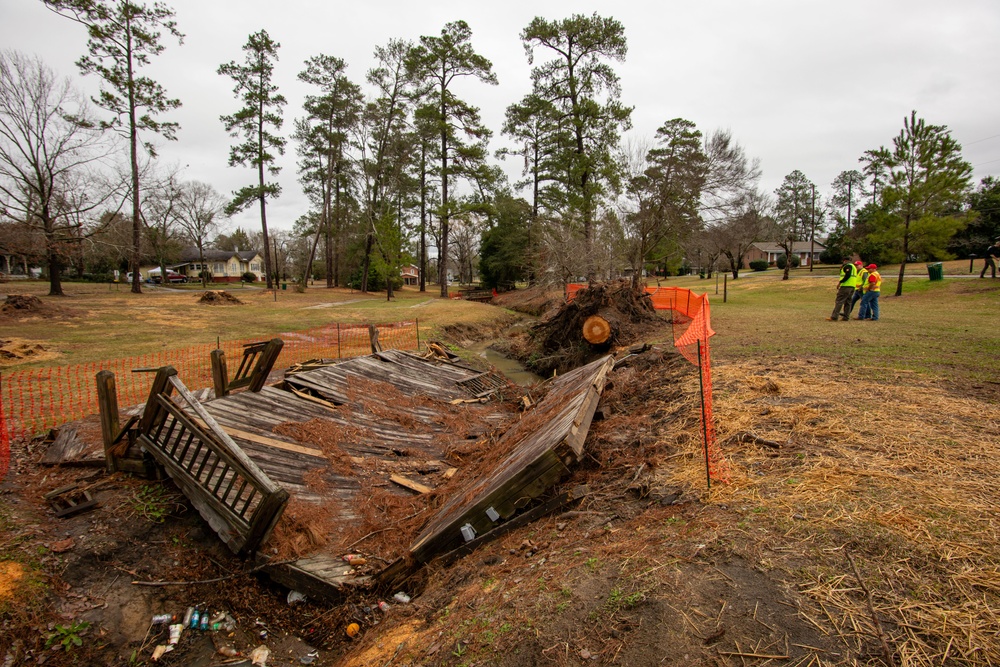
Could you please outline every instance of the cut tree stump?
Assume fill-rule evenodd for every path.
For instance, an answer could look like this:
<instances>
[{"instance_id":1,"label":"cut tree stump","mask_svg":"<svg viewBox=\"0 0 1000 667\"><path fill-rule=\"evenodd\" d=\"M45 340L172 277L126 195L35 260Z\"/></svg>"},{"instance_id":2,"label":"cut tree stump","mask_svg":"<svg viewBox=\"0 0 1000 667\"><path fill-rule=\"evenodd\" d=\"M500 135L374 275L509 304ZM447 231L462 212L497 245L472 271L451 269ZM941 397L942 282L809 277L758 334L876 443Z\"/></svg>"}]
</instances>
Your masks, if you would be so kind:
<instances>
[{"instance_id":1,"label":"cut tree stump","mask_svg":"<svg viewBox=\"0 0 1000 667\"><path fill-rule=\"evenodd\" d=\"M582 334L585 340L592 344L601 344L607 342L611 335L612 331L611 324L603 317L599 315L592 315L585 320L582 330Z\"/></svg>"}]
</instances>

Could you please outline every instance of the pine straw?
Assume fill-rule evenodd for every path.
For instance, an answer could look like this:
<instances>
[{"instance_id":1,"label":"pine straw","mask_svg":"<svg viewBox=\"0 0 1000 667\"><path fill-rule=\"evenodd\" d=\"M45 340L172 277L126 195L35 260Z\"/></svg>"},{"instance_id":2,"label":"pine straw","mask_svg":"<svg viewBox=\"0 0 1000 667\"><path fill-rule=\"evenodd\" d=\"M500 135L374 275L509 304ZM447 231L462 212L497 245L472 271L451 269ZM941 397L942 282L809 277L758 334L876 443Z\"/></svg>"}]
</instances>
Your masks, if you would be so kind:
<instances>
[{"instance_id":1,"label":"pine straw","mask_svg":"<svg viewBox=\"0 0 1000 667\"><path fill-rule=\"evenodd\" d=\"M820 377L820 369L806 362L789 361L775 371L749 363L714 366L716 429L732 468L732 484L713 487L711 500L748 511L747 517L772 523L770 549L810 565L794 571L803 593L816 602L819 612L802 610L816 626L839 636L854 653L879 653L875 627L864 594L843 554L852 553L871 592L878 617L899 665L1000 664L1000 543L997 502L1000 492L1000 440L995 406L916 384L878 385L850 377ZM703 472L694 456L673 476L675 481L696 489ZM747 435L783 444L780 451L744 443Z\"/></svg>"}]
</instances>

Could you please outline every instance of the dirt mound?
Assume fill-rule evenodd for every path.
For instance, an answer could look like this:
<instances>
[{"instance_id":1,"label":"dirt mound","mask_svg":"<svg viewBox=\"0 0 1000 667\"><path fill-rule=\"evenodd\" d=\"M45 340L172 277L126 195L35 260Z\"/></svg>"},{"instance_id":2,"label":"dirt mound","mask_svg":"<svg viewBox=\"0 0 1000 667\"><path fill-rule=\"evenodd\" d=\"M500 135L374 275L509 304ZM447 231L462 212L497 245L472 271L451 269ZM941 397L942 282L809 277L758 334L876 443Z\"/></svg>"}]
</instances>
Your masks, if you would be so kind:
<instances>
[{"instance_id":1,"label":"dirt mound","mask_svg":"<svg viewBox=\"0 0 1000 667\"><path fill-rule=\"evenodd\" d=\"M20 320L40 317L45 318L57 317L67 315L67 311L43 301L38 297L31 295L9 295L0 307L0 319L13 319Z\"/></svg>"},{"instance_id":2,"label":"dirt mound","mask_svg":"<svg viewBox=\"0 0 1000 667\"><path fill-rule=\"evenodd\" d=\"M30 295L8 295L2 308L5 313L16 311L37 312L44 310L44 305L40 298Z\"/></svg>"},{"instance_id":3,"label":"dirt mound","mask_svg":"<svg viewBox=\"0 0 1000 667\"><path fill-rule=\"evenodd\" d=\"M207 291L199 298L198 303L213 305L243 305L244 302L240 300L231 294L225 291Z\"/></svg>"},{"instance_id":4,"label":"dirt mound","mask_svg":"<svg viewBox=\"0 0 1000 667\"><path fill-rule=\"evenodd\" d=\"M0 339L0 367L30 362L43 361L56 357L57 353L49 349L41 343L18 338Z\"/></svg>"},{"instance_id":5,"label":"dirt mound","mask_svg":"<svg viewBox=\"0 0 1000 667\"><path fill-rule=\"evenodd\" d=\"M564 304L549 317L532 328L522 346L514 345L512 352L534 372L544 376L554 371L561 372L580 366L616 347L632 344L663 325L665 321L658 316L647 293L634 289L628 281L617 281L595 285L577 292L573 300ZM584 330L592 328L595 320L599 321L605 335L596 343L587 341Z\"/></svg>"},{"instance_id":6,"label":"dirt mound","mask_svg":"<svg viewBox=\"0 0 1000 667\"><path fill-rule=\"evenodd\" d=\"M564 295L561 289L554 289L548 286L537 285L523 289L513 290L499 294L493 298L492 304L534 316L541 316L559 307L565 300Z\"/></svg>"}]
</instances>

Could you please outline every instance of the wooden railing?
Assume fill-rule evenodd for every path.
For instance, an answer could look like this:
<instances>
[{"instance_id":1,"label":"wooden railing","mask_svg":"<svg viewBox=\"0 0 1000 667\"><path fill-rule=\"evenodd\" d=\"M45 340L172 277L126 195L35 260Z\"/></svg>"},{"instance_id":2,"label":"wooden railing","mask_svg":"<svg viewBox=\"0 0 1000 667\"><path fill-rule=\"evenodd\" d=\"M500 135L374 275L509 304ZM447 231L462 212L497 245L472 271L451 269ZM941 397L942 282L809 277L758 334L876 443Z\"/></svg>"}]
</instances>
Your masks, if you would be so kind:
<instances>
[{"instance_id":1,"label":"wooden railing","mask_svg":"<svg viewBox=\"0 0 1000 667\"><path fill-rule=\"evenodd\" d=\"M269 535L288 501L288 493L268 478L247 456L187 389L171 365L157 370L146 406L138 426L138 441L159 463L225 543L236 553L244 554L254 552Z\"/></svg>"},{"instance_id":2,"label":"wooden railing","mask_svg":"<svg viewBox=\"0 0 1000 667\"><path fill-rule=\"evenodd\" d=\"M234 389L248 387L249 391L258 392L262 389L284 344L281 338L276 338L269 341L261 341L244 345L241 360L233 379L229 380L224 350L218 349L212 350L211 357L213 381L216 397L224 396Z\"/></svg>"}]
</instances>

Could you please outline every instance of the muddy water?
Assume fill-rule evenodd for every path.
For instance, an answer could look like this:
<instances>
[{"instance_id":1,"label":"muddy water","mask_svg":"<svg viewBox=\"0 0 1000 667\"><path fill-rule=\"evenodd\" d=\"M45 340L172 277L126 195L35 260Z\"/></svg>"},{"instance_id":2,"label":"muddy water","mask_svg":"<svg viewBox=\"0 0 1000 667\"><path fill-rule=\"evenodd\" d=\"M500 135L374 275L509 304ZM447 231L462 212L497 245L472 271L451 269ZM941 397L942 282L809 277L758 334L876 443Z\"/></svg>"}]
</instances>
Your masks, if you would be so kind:
<instances>
[{"instance_id":1,"label":"muddy water","mask_svg":"<svg viewBox=\"0 0 1000 667\"><path fill-rule=\"evenodd\" d=\"M517 361L506 356L488 347L493 342L487 341L471 346L469 350L485 360L511 381L521 386L528 386L541 381L542 378L527 370Z\"/></svg>"}]
</instances>

